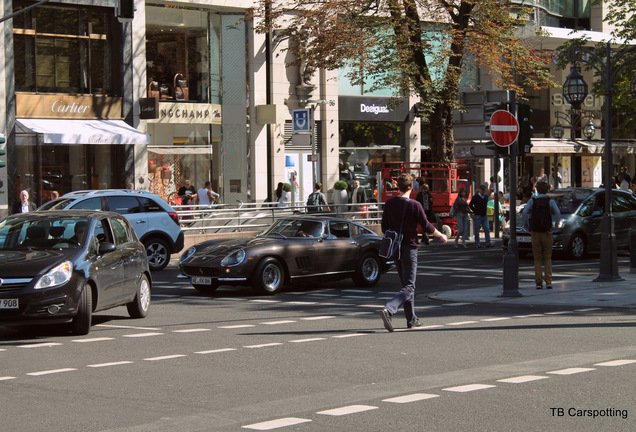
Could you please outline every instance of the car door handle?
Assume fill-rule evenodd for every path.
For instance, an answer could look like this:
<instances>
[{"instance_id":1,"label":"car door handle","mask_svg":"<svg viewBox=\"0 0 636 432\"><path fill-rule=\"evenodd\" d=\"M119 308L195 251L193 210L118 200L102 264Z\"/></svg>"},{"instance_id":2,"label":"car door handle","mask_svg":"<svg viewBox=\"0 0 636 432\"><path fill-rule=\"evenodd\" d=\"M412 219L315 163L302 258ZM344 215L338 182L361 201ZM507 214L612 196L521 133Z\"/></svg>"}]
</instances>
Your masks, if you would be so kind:
<instances>
[{"instance_id":1,"label":"car door handle","mask_svg":"<svg viewBox=\"0 0 636 432\"><path fill-rule=\"evenodd\" d=\"M146 223L146 221L144 220L137 220L136 222L137 224Z\"/></svg>"}]
</instances>

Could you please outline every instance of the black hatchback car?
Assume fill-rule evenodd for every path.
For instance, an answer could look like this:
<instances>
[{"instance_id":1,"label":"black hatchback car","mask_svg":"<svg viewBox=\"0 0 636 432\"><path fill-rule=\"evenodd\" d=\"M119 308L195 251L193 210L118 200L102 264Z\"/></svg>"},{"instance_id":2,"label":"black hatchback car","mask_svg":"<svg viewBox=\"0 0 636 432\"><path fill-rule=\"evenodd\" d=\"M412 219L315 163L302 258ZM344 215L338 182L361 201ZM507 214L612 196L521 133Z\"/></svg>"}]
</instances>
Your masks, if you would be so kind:
<instances>
[{"instance_id":1,"label":"black hatchback car","mask_svg":"<svg viewBox=\"0 0 636 432\"><path fill-rule=\"evenodd\" d=\"M144 245L140 243L129 221L117 213L80 210L36 212L13 215L0 222L0 326L52 322L71 322L74 334L87 334L90 330L93 313L125 304L131 317L142 318L148 314L150 303L151 278Z\"/></svg>"}]
</instances>

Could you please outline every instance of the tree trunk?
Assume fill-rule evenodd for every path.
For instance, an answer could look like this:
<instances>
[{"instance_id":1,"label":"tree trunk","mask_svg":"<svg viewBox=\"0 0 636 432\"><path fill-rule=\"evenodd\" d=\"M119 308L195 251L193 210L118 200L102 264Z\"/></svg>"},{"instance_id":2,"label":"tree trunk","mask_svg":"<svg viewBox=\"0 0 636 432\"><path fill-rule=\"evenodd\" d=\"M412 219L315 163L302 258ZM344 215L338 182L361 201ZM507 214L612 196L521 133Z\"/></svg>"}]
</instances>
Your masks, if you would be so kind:
<instances>
[{"instance_id":1,"label":"tree trunk","mask_svg":"<svg viewBox=\"0 0 636 432\"><path fill-rule=\"evenodd\" d=\"M434 162L454 162L454 143L453 124L452 109L447 105L442 103L438 103L432 112L429 117L430 127L430 135L432 151L432 157Z\"/></svg>"}]
</instances>

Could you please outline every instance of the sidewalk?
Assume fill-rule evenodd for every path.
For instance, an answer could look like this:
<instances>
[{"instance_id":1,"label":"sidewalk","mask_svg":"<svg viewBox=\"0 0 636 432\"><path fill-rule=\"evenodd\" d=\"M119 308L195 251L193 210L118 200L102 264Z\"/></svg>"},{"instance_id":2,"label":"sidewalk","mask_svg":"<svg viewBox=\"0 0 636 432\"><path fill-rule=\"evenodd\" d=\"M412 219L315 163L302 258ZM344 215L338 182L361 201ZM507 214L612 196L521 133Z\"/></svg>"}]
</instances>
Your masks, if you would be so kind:
<instances>
[{"instance_id":1,"label":"sidewalk","mask_svg":"<svg viewBox=\"0 0 636 432\"><path fill-rule=\"evenodd\" d=\"M465 302L522 305L541 305L587 307L601 307L636 308L636 273L630 273L630 267L619 267L619 275L625 280L614 282L594 282L595 276L589 276L577 278L570 278L564 281L553 282L553 290L542 289L537 291L533 284L524 284L519 286L519 291L523 297L499 297L503 291L503 280L500 285L484 288L457 290L436 293L428 296L430 299L448 302Z\"/></svg>"}]
</instances>

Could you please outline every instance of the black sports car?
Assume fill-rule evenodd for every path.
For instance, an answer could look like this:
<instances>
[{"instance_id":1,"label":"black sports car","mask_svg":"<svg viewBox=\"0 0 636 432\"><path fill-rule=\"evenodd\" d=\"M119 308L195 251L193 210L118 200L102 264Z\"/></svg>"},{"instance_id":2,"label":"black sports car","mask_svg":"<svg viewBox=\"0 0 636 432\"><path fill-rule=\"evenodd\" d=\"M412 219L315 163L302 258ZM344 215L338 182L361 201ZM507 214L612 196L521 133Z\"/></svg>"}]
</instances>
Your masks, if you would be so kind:
<instances>
[{"instance_id":1,"label":"black sports car","mask_svg":"<svg viewBox=\"0 0 636 432\"><path fill-rule=\"evenodd\" d=\"M62 211L34 212L14 215L0 221L0 326L12 325L71 321L74 334L87 334L90 330L93 312L126 305L131 318L142 318L147 315L150 304L151 279L145 249L126 218L116 213L84 210L66 210Z\"/></svg>"},{"instance_id":2,"label":"black sports car","mask_svg":"<svg viewBox=\"0 0 636 432\"><path fill-rule=\"evenodd\" d=\"M189 277L194 288L204 293L214 292L219 285L251 285L259 294L274 294L280 291L285 284L299 281L352 278L358 286L372 286L377 283L381 275L392 267L393 263L377 256L381 238L368 228L351 221L320 216L316 217L292 217L278 220L255 238L207 241L193 246L184 252L180 260L180 270Z\"/></svg>"}]
</instances>

